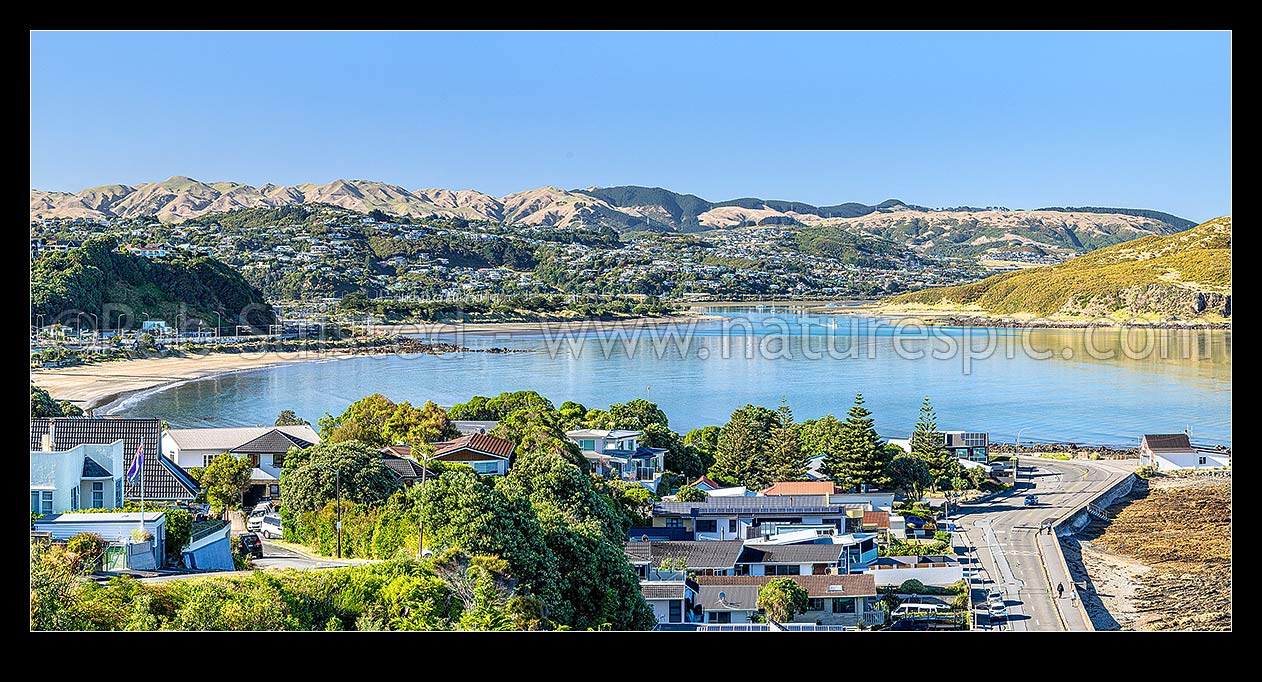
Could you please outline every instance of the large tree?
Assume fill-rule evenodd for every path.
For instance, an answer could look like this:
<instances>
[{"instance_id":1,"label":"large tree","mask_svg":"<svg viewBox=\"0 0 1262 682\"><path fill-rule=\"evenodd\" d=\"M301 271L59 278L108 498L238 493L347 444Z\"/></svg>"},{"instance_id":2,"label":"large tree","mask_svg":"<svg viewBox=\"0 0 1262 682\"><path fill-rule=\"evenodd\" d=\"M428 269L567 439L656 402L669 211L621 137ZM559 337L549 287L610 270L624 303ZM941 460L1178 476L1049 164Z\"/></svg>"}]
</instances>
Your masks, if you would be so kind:
<instances>
[{"instance_id":1,"label":"large tree","mask_svg":"<svg viewBox=\"0 0 1262 682\"><path fill-rule=\"evenodd\" d=\"M791 578L774 578L763 585L758 589L757 605L764 610L768 618L781 623L790 622L795 614L805 612L809 604L809 594L807 590Z\"/></svg>"},{"instance_id":2,"label":"large tree","mask_svg":"<svg viewBox=\"0 0 1262 682\"><path fill-rule=\"evenodd\" d=\"M820 465L820 471L834 481L837 485L846 486L846 475L844 457L844 432L843 423L830 414L815 420L811 420L803 424L801 435L803 449L809 457L823 455Z\"/></svg>"},{"instance_id":3,"label":"large tree","mask_svg":"<svg viewBox=\"0 0 1262 682\"><path fill-rule=\"evenodd\" d=\"M766 445L769 439L772 426L778 421L777 412L764 407L748 404L733 412L728 423L721 428L716 448L714 464L707 473L712 477L739 485L744 485L753 490L761 490L771 479L766 453Z\"/></svg>"},{"instance_id":4,"label":"large tree","mask_svg":"<svg viewBox=\"0 0 1262 682\"><path fill-rule=\"evenodd\" d=\"M319 420L322 439L327 442L359 441L373 445L383 446L401 442L414 446L455 437L458 433L443 410L431 401L418 408L406 401L397 404L378 392L365 397L353 403L341 414L335 417L327 414Z\"/></svg>"},{"instance_id":5,"label":"large tree","mask_svg":"<svg viewBox=\"0 0 1262 682\"><path fill-rule=\"evenodd\" d=\"M200 473L199 483L205 488L207 501L215 513L221 513L225 510L241 508L244 493L250 485L252 465L249 459L228 453L223 453L213 459Z\"/></svg>"},{"instance_id":6,"label":"large tree","mask_svg":"<svg viewBox=\"0 0 1262 682\"><path fill-rule=\"evenodd\" d=\"M708 470L713 465L720 431L720 426L709 425L688 432L684 440L685 444L692 446L696 451L702 465L703 470Z\"/></svg>"},{"instance_id":7,"label":"large tree","mask_svg":"<svg viewBox=\"0 0 1262 682\"><path fill-rule=\"evenodd\" d=\"M608 412L615 425L611 428L624 429L642 430L651 425L658 425L664 428L669 428L668 419L664 412L656 404L644 399L637 399L624 403L618 403L610 406Z\"/></svg>"},{"instance_id":8,"label":"large tree","mask_svg":"<svg viewBox=\"0 0 1262 682\"><path fill-rule=\"evenodd\" d=\"M772 427L766 447L768 471L772 481L791 481L803 479L808 469L808 457L802 449L798 425L794 423L792 411L783 400L776 413L776 421Z\"/></svg>"},{"instance_id":9,"label":"large tree","mask_svg":"<svg viewBox=\"0 0 1262 682\"><path fill-rule=\"evenodd\" d=\"M923 459L909 454L903 454L893 458L888 469L888 474L894 487L914 500L920 500L923 496L925 489L933 483L932 477L928 466Z\"/></svg>"},{"instance_id":10,"label":"large tree","mask_svg":"<svg viewBox=\"0 0 1262 682\"><path fill-rule=\"evenodd\" d=\"M861 393L857 393L854 404L848 412L846 422L842 424L839 485L848 488L858 488L864 486L885 486L889 484L887 470L890 460L889 453L875 429L871 412L864 407L864 399Z\"/></svg>"},{"instance_id":11,"label":"large tree","mask_svg":"<svg viewBox=\"0 0 1262 682\"><path fill-rule=\"evenodd\" d=\"M936 415L929 397L925 397L910 442L912 454L924 461L928 467L932 479L930 486L932 490L936 490L937 481L944 479L951 480L959 475L960 466L956 458L945 449L942 435L937 429Z\"/></svg>"},{"instance_id":12,"label":"large tree","mask_svg":"<svg viewBox=\"0 0 1262 682\"><path fill-rule=\"evenodd\" d=\"M82 416L83 410L65 400L57 401L52 398L48 392L32 383L31 388L31 417L35 418L48 417L65 417Z\"/></svg>"},{"instance_id":13,"label":"large tree","mask_svg":"<svg viewBox=\"0 0 1262 682\"><path fill-rule=\"evenodd\" d=\"M397 478L382 461L382 456L378 447L359 441L324 442L302 449L291 449L285 458L281 475L282 487L282 508L288 513L298 513L320 509L336 497L336 475L340 473L341 495L344 503L381 504L398 488Z\"/></svg>"}]
</instances>

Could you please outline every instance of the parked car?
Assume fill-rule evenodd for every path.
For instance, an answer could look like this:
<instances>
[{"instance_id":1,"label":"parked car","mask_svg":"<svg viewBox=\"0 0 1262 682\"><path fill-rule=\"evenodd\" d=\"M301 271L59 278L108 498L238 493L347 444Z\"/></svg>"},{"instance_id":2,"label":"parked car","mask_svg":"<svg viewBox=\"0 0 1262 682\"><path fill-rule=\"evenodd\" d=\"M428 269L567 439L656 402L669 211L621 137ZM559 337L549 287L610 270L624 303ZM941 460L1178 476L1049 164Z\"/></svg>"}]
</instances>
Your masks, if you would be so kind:
<instances>
[{"instance_id":1,"label":"parked car","mask_svg":"<svg viewBox=\"0 0 1262 682\"><path fill-rule=\"evenodd\" d=\"M1008 614L1006 605L1002 602L991 601L987 603L990 621L1003 620L1007 620Z\"/></svg>"},{"instance_id":2,"label":"parked car","mask_svg":"<svg viewBox=\"0 0 1262 682\"><path fill-rule=\"evenodd\" d=\"M1038 503L1036 495L1032 494L1027 494L1024 498L1023 504L1026 506L1036 506Z\"/></svg>"},{"instance_id":3,"label":"parked car","mask_svg":"<svg viewBox=\"0 0 1262 682\"><path fill-rule=\"evenodd\" d=\"M998 600L1003 602L1004 598L1004 594L1002 589L997 587L988 589L987 596L988 601Z\"/></svg>"},{"instance_id":4,"label":"parked car","mask_svg":"<svg viewBox=\"0 0 1262 682\"><path fill-rule=\"evenodd\" d=\"M276 511L275 507L271 500L265 500L256 504L249 514L252 516L256 514L271 513Z\"/></svg>"},{"instance_id":5,"label":"parked car","mask_svg":"<svg viewBox=\"0 0 1262 682\"><path fill-rule=\"evenodd\" d=\"M265 512L259 512L257 513L252 513L250 517L247 520L246 526L248 531L258 532L261 528L263 520L267 513Z\"/></svg>"},{"instance_id":6,"label":"parked car","mask_svg":"<svg viewBox=\"0 0 1262 682\"><path fill-rule=\"evenodd\" d=\"M262 542L257 534L253 533L245 533L237 536L237 547L241 554L259 558L263 558L263 547Z\"/></svg>"},{"instance_id":7,"label":"parked car","mask_svg":"<svg viewBox=\"0 0 1262 682\"><path fill-rule=\"evenodd\" d=\"M264 538L269 539L279 538L283 537L281 518L277 515L263 515L259 530Z\"/></svg>"},{"instance_id":8,"label":"parked car","mask_svg":"<svg viewBox=\"0 0 1262 682\"><path fill-rule=\"evenodd\" d=\"M946 609L941 604L913 603L903 602L891 612L891 616L895 618L907 616L922 615L932 615Z\"/></svg>"}]
</instances>

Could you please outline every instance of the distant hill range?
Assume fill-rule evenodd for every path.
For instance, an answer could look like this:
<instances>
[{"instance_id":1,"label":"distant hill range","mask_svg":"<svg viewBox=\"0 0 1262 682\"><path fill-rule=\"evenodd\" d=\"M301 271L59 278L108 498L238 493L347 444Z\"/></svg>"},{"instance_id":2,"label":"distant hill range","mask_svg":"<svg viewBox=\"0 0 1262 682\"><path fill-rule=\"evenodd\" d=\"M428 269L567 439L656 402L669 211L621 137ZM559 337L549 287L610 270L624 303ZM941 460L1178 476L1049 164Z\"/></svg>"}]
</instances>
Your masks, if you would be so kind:
<instances>
[{"instance_id":1,"label":"distant hill range","mask_svg":"<svg viewBox=\"0 0 1262 682\"><path fill-rule=\"evenodd\" d=\"M178 175L162 182L94 187L74 193L31 190L30 218L129 218L153 216L168 223L203 215L247 208L323 203L363 212L376 210L399 216L460 218L511 224L559 227L607 227L620 231L688 232L765 225L827 225L858 234L890 239L929 253L967 256L1002 248L1039 252L1048 249L1081 252L1144 236L1169 234L1192 227L1196 223L1169 214L1141 209L1090 207L1054 207L1031 210L965 207L932 209L892 199L873 205L852 202L821 207L801 202L744 198L716 202L659 188L633 186L597 187L569 190L546 186L497 198L474 190L410 189L382 182L362 180L338 180L325 184L251 186L234 182L202 182Z\"/></svg>"},{"instance_id":2,"label":"distant hill range","mask_svg":"<svg viewBox=\"0 0 1262 682\"><path fill-rule=\"evenodd\" d=\"M1158 321L1187 320L1221 322L1231 318L1231 216L1217 218L1175 235L1146 237L1103 249L1056 265L1000 274L965 285L916 291L885 300L886 308L959 310L994 316L1079 319L1108 317L1120 320Z\"/></svg>"}]
</instances>

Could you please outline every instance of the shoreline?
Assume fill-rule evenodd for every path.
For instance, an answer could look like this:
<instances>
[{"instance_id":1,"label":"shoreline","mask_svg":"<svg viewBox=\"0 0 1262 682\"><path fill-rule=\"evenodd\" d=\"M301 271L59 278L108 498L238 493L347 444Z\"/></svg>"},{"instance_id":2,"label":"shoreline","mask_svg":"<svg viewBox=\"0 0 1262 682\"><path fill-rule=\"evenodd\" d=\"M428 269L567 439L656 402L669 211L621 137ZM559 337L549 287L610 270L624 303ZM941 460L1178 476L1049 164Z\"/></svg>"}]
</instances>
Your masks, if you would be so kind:
<instances>
[{"instance_id":1,"label":"shoreline","mask_svg":"<svg viewBox=\"0 0 1262 682\"><path fill-rule=\"evenodd\" d=\"M369 329L380 333L417 336L466 335L479 336L541 331L545 328L560 329L570 328L586 331L598 331L695 322L724 319L720 316L692 312L678 315L650 317L632 317L617 319L604 319L545 320L522 322L426 322L370 325Z\"/></svg>"},{"instance_id":2,"label":"shoreline","mask_svg":"<svg viewBox=\"0 0 1262 682\"><path fill-rule=\"evenodd\" d=\"M1034 317L1028 318L987 314L982 311L963 308L927 308L891 307L864 304L845 311L851 313L899 319L921 319L926 325L999 328L1050 329L1080 329L1101 328L1124 329L1177 329L1232 330L1232 321L1161 320L1128 322L1104 319L1050 319Z\"/></svg>"},{"instance_id":3,"label":"shoreline","mask_svg":"<svg viewBox=\"0 0 1262 682\"><path fill-rule=\"evenodd\" d=\"M290 363L334 360L365 355L345 351L333 352L300 351L291 353L265 352L261 353L215 354L206 356L135 359L48 369L30 369L30 381L47 390L54 399L68 401L89 413L104 412L141 393L167 388L180 384L240 372L267 368Z\"/></svg>"}]
</instances>

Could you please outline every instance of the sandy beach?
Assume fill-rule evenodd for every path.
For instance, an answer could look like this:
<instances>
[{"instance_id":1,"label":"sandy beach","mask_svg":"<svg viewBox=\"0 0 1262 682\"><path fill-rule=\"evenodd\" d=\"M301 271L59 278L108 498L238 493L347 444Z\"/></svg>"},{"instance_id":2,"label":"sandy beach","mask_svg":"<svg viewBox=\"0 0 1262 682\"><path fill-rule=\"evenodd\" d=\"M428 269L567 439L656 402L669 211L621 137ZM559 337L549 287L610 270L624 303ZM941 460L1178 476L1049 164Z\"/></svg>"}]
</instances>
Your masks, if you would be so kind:
<instances>
[{"instance_id":1,"label":"sandy beach","mask_svg":"<svg viewBox=\"0 0 1262 682\"><path fill-rule=\"evenodd\" d=\"M232 372L256 369L287 363L332 360L358 356L364 353L343 352L294 351L290 352L263 352L126 360L59 368L31 369L31 381L48 391L56 400L68 400L86 411L100 409L136 393L166 385L200 379ZM555 331L596 331L615 328L632 329L655 325L693 323L719 317L697 313L668 317L632 318L617 320L578 320L566 322L517 322L454 324L448 323L424 323L401 325L377 325L370 327L373 332L430 337L459 335L480 336L507 336L517 333L540 333L545 327Z\"/></svg>"},{"instance_id":2,"label":"sandy beach","mask_svg":"<svg viewBox=\"0 0 1262 682\"><path fill-rule=\"evenodd\" d=\"M261 368L286 363L337 359L353 356L350 352L267 352L232 354L213 354L197 357L174 357L117 361L60 368L31 369L31 381L48 391L54 399L68 400L86 411L99 408L138 392L164 385L198 379L224 373Z\"/></svg>"}]
</instances>

